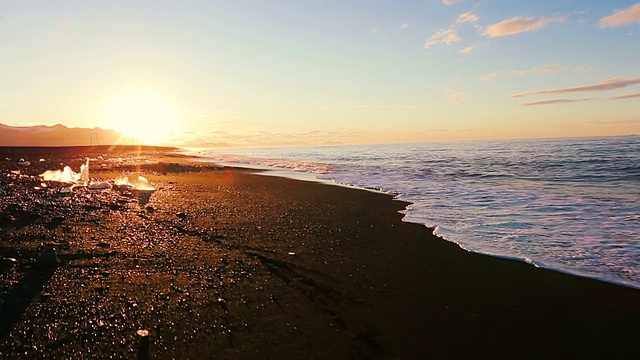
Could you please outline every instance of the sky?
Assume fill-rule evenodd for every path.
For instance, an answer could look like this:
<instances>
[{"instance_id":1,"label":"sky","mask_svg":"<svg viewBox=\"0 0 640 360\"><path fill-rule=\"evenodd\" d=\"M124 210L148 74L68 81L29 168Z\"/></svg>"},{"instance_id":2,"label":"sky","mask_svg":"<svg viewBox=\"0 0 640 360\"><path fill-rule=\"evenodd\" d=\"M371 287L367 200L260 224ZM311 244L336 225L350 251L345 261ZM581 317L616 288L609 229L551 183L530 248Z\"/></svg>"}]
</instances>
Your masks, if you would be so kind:
<instances>
[{"instance_id":1,"label":"sky","mask_svg":"<svg viewBox=\"0 0 640 360\"><path fill-rule=\"evenodd\" d=\"M424 0L416 1L349 0L107 1L56 1L0 0L0 123L16 126L63 124L72 127L106 127L142 138L144 142L185 146L224 144L244 146L340 144L626 135L640 133L640 2L617 0Z\"/></svg>"}]
</instances>

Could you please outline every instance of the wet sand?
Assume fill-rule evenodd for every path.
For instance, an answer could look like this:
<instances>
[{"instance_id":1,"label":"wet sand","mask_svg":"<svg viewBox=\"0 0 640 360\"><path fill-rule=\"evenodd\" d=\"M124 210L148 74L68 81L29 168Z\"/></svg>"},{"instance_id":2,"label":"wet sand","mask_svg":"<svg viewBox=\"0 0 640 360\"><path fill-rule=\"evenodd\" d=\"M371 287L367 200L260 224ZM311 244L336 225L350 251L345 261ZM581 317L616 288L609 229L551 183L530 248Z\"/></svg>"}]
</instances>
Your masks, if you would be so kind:
<instances>
[{"instance_id":1,"label":"wet sand","mask_svg":"<svg viewBox=\"0 0 640 360\"><path fill-rule=\"evenodd\" d=\"M0 154L0 258L0 358L133 358L147 351L152 359L251 358L269 359L284 358L350 359L390 358L407 359L430 358L638 358L637 325L640 321L640 290L541 269L523 263L470 253L431 234L431 229L402 221L401 211L407 204L383 194L249 173L243 170L189 163L186 159L167 156L166 149L147 149L141 153L104 148L1 149ZM123 173L142 173L158 189L149 196L127 192L78 189L69 194L61 193L59 183L43 188L34 175L69 164L77 172L86 155L92 157L91 178L108 181ZM45 248L54 248L61 264L37 256ZM19 156L31 162L29 167L17 166ZM137 330L147 330L150 337L142 339Z\"/></svg>"}]
</instances>

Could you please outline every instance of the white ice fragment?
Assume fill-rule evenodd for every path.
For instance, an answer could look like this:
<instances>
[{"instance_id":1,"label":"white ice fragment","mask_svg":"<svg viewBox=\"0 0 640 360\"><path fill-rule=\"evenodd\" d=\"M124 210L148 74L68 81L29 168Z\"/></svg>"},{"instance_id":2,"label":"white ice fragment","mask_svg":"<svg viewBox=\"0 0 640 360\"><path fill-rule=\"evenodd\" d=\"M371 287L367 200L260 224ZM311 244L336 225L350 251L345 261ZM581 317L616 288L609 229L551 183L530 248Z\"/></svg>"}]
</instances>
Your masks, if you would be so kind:
<instances>
[{"instance_id":1,"label":"white ice fragment","mask_svg":"<svg viewBox=\"0 0 640 360\"><path fill-rule=\"evenodd\" d=\"M80 178L80 174L73 172L69 166L65 166L63 170L48 170L38 176L44 181L53 181L65 183L76 183Z\"/></svg>"},{"instance_id":2,"label":"white ice fragment","mask_svg":"<svg viewBox=\"0 0 640 360\"><path fill-rule=\"evenodd\" d=\"M86 158L86 164L84 164L81 166L80 177L80 181L84 184L82 185L87 186L89 182L89 158Z\"/></svg>"},{"instance_id":3,"label":"white ice fragment","mask_svg":"<svg viewBox=\"0 0 640 360\"><path fill-rule=\"evenodd\" d=\"M118 177L114 180L115 185L121 186L119 185L130 185L128 178L126 175L123 175Z\"/></svg>"},{"instance_id":4,"label":"white ice fragment","mask_svg":"<svg viewBox=\"0 0 640 360\"><path fill-rule=\"evenodd\" d=\"M126 175L119 176L121 177L116 178L114 182L115 186L121 189L126 189L142 191L155 191L155 189L149 182L146 178L142 176L138 176L138 178L131 183Z\"/></svg>"},{"instance_id":5,"label":"white ice fragment","mask_svg":"<svg viewBox=\"0 0 640 360\"><path fill-rule=\"evenodd\" d=\"M133 186L129 181L127 176L126 175L122 175L118 177L117 177L114 182L114 187L121 190L129 190L134 187Z\"/></svg>"},{"instance_id":6,"label":"white ice fragment","mask_svg":"<svg viewBox=\"0 0 640 360\"><path fill-rule=\"evenodd\" d=\"M107 182L92 182L88 185L88 189L111 189L111 184Z\"/></svg>"},{"instance_id":7,"label":"white ice fragment","mask_svg":"<svg viewBox=\"0 0 640 360\"><path fill-rule=\"evenodd\" d=\"M21 159L20 163L19 161L18 164L19 166L28 167L30 164L30 162L28 161L23 160L25 159Z\"/></svg>"},{"instance_id":8,"label":"white ice fragment","mask_svg":"<svg viewBox=\"0 0 640 360\"><path fill-rule=\"evenodd\" d=\"M155 191L155 188L150 184L146 178L142 176L138 176L138 179L134 181L132 185L134 190L145 191Z\"/></svg>"},{"instance_id":9,"label":"white ice fragment","mask_svg":"<svg viewBox=\"0 0 640 360\"><path fill-rule=\"evenodd\" d=\"M43 158L40 158L39 161L40 162L44 162L47 161Z\"/></svg>"}]
</instances>

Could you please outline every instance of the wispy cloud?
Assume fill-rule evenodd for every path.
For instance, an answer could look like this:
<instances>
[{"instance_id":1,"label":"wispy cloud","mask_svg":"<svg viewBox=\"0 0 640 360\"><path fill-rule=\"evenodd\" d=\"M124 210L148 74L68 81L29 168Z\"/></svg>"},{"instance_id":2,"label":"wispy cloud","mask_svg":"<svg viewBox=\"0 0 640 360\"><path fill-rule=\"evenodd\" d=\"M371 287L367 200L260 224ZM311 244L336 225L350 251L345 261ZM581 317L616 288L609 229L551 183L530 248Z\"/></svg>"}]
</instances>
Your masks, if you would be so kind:
<instances>
[{"instance_id":1,"label":"wispy cloud","mask_svg":"<svg viewBox=\"0 0 640 360\"><path fill-rule=\"evenodd\" d=\"M571 103L580 102L591 101L595 99L554 99L552 100L547 100L532 102L520 104L519 106L527 107L532 106L548 105L559 104Z\"/></svg>"},{"instance_id":2,"label":"wispy cloud","mask_svg":"<svg viewBox=\"0 0 640 360\"><path fill-rule=\"evenodd\" d=\"M640 124L640 119L623 119L619 120L594 120L588 121L588 123L605 124L629 124L631 125L636 124Z\"/></svg>"},{"instance_id":3,"label":"wispy cloud","mask_svg":"<svg viewBox=\"0 0 640 360\"><path fill-rule=\"evenodd\" d=\"M404 29L407 29L412 25L408 22L404 22L401 27Z\"/></svg>"},{"instance_id":4,"label":"wispy cloud","mask_svg":"<svg viewBox=\"0 0 640 360\"><path fill-rule=\"evenodd\" d=\"M640 98L640 93L633 93L635 94L630 94L618 96L607 98L607 100L621 100L635 98Z\"/></svg>"},{"instance_id":5,"label":"wispy cloud","mask_svg":"<svg viewBox=\"0 0 640 360\"><path fill-rule=\"evenodd\" d=\"M467 13L460 14L457 19L455 24L460 24L469 22L472 23L476 23L479 19L479 17L471 12L465 12Z\"/></svg>"},{"instance_id":6,"label":"wispy cloud","mask_svg":"<svg viewBox=\"0 0 640 360\"><path fill-rule=\"evenodd\" d=\"M459 26L465 23L470 23L477 27L476 23L479 19L479 17L471 12L465 12L467 13L460 14L454 23L445 28L443 28L438 31L426 40L424 45L424 49L427 49L435 45L442 44L446 45L450 45L456 42L461 40L456 29Z\"/></svg>"},{"instance_id":7,"label":"wispy cloud","mask_svg":"<svg viewBox=\"0 0 640 360\"><path fill-rule=\"evenodd\" d=\"M497 73L490 73L488 74L482 75L479 79L483 81L487 81L497 77L500 75Z\"/></svg>"},{"instance_id":8,"label":"wispy cloud","mask_svg":"<svg viewBox=\"0 0 640 360\"><path fill-rule=\"evenodd\" d=\"M561 22L565 20L567 16L553 16L549 17L542 17L538 18L532 17L516 17L493 24L487 27L484 32L484 35L491 37L499 37L537 30L544 28L547 24L555 22Z\"/></svg>"},{"instance_id":9,"label":"wispy cloud","mask_svg":"<svg viewBox=\"0 0 640 360\"><path fill-rule=\"evenodd\" d=\"M456 30L452 28L442 29L433 35L428 39L426 41L424 45L424 49L427 49L435 45L440 44L450 45L455 42L461 40L458 35Z\"/></svg>"},{"instance_id":10,"label":"wispy cloud","mask_svg":"<svg viewBox=\"0 0 640 360\"><path fill-rule=\"evenodd\" d=\"M464 48L459 51L460 54L469 54L473 52L474 48L473 46L469 46Z\"/></svg>"},{"instance_id":11,"label":"wispy cloud","mask_svg":"<svg viewBox=\"0 0 640 360\"><path fill-rule=\"evenodd\" d=\"M546 90L539 90L526 93L516 94L509 96L515 98L524 98L532 95L545 94L561 94L585 92L612 90L626 87L640 83L640 78L632 79L611 78L613 79L606 80L596 84L578 87Z\"/></svg>"},{"instance_id":12,"label":"wispy cloud","mask_svg":"<svg viewBox=\"0 0 640 360\"><path fill-rule=\"evenodd\" d=\"M450 103L457 104L462 104L464 103L463 94L456 90L452 88L445 88L444 91L445 97Z\"/></svg>"},{"instance_id":13,"label":"wispy cloud","mask_svg":"<svg viewBox=\"0 0 640 360\"><path fill-rule=\"evenodd\" d=\"M616 27L630 24L635 23L640 23L640 3L636 3L636 4L628 8L621 10L616 10L613 14L600 19L598 23L601 28L610 27Z\"/></svg>"},{"instance_id":14,"label":"wispy cloud","mask_svg":"<svg viewBox=\"0 0 640 360\"><path fill-rule=\"evenodd\" d=\"M454 4L462 2L462 0L442 0L442 3L447 6L450 6Z\"/></svg>"},{"instance_id":15,"label":"wispy cloud","mask_svg":"<svg viewBox=\"0 0 640 360\"><path fill-rule=\"evenodd\" d=\"M583 65L576 65L573 69L574 71L584 73L590 72L594 71L594 68L589 66Z\"/></svg>"},{"instance_id":16,"label":"wispy cloud","mask_svg":"<svg viewBox=\"0 0 640 360\"><path fill-rule=\"evenodd\" d=\"M499 77L509 78L521 76L529 74L537 74L541 75L552 74L564 71L572 71L584 73L585 72L590 72L594 70L594 68L583 65L565 65L553 63L532 67L528 69L522 69L491 73L480 76L480 80L487 81Z\"/></svg>"}]
</instances>

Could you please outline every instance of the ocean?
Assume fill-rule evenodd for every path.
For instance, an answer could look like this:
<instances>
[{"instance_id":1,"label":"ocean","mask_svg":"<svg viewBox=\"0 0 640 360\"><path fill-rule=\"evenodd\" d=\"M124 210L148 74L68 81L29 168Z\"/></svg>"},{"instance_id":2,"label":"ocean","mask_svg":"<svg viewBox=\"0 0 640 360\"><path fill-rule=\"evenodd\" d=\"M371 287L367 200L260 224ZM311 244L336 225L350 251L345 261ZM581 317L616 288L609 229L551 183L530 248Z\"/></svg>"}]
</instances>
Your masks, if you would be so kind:
<instances>
[{"instance_id":1,"label":"ocean","mask_svg":"<svg viewBox=\"0 0 640 360\"><path fill-rule=\"evenodd\" d=\"M410 143L396 144L294 147L198 149L189 152L220 164L268 170L267 174L332 183L385 192L412 203L406 210L404 221L422 224L435 228L438 235L470 251L519 260L538 266L640 288L640 136L494 141Z\"/></svg>"}]
</instances>

